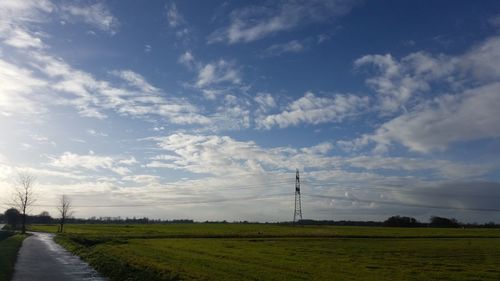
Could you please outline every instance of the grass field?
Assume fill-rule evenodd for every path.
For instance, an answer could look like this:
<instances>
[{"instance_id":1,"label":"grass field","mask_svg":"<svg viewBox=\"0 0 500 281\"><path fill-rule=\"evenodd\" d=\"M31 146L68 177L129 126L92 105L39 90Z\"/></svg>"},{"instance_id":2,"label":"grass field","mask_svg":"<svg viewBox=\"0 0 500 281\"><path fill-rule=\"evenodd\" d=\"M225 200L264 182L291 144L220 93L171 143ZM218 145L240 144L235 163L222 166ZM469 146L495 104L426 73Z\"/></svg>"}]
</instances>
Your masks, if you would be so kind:
<instances>
[{"instance_id":1,"label":"grass field","mask_svg":"<svg viewBox=\"0 0 500 281\"><path fill-rule=\"evenodd\" d=\"M0 281L9 281L12 276L15 263L17 257L17 253L22 244L23 239L24 240L25 236L21 235L11 235L11 233L0 231Z\"/></svg>"},{"instance_id":2,"label":"grass field","mask_svg":"<svg viewBox=\"0 0 500 281\"><path fill-rule=\"evenodd\" d=\"M99 270L114 280L405 280L500 280L500 229L449 229L417 228L413 229L370 227L341 227L319 226L295 227L275 225L229 224L181 224L177 225L69 225L67 233L57 238L59 242L88 261ZM33 229L54 232L56 226L37 226Z\"/></svg>"}]
</instances>

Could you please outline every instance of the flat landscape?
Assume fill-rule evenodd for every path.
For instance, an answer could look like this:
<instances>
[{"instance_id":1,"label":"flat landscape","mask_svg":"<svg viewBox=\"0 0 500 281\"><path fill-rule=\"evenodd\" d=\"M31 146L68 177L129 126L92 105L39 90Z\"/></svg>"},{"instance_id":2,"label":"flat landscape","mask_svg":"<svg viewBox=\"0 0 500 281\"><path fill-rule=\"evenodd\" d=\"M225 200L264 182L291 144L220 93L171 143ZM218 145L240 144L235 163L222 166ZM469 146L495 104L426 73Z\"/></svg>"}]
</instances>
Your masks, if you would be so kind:
<instances>
[{"instance_id":1,"label":"flat landscape","mask_svg":"<svg viewBox=\"0 0 500 281\"><path fill-rule=\"evenodd\" d=\"M0 281L254 281L258 280L379 281L500 281L500 0L405 0L153 0L0 0L0 230L0 277Z\"/></svg>"},{"instance_id":2,"label":"flat landscape","mask_svg":"<svg viewBox=\"0 0 500 281\"><path fill-rule=\"evenodd\" d=\"M389 228L377 227L307 226L291 226L271 224L169 224L165 225L68 225L65 234L58 236L57 241L86 260L98 270L113 280L500 280L500 230L494 229ZM36 225L31 228L38 231L56 232L57 227L53 225Z\"/></svg>"}]
</instances>

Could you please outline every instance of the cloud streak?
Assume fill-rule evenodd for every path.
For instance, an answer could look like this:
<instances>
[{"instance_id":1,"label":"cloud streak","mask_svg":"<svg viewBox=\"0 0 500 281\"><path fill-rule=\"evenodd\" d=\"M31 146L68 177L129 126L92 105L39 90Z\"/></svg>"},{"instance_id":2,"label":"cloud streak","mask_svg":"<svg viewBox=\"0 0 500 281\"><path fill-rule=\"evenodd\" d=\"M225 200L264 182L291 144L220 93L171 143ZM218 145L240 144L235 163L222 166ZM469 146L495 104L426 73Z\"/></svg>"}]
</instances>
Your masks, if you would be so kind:
<instances>
[{"instance_id":1,"label":"cloud streak","mask_svg":"<svg viewBox=\"0 0 500 281\"><path fill-rule=\"evenodd\" d=\"M68 170L73 170L77 168L83 168L89 170L95 171L104 170L108 170L120 175L126 175L131 173L130 169L124 166L132 165L136 163L135 159L123 159L119 160L109 156L100 156L92 154L86 155L81 155L69 152L66 152L58 157L52 159L50 163L51 166Z\"/></svg>"},{"instance_id":2,"label":"cloud streak","mask_svg":"<svg viewBox=\"0 0 500 281\"><path fill-rule=\"evenodd\" d=\"M263 57L280 56L289 53L299 53L304 51L308 48L307 47L304 42L302 42L297 40L293 40L286 43L278 44L274 44L267 48L263 51Z\"/></svg>"},{"instance_id":3,"label":"cloud streak","mask_svg":"<svg viewBox=\"0 0 500 281\"><path fill-rule=\"evenodd\" d=\"M0 60L0 79L3 83L0 83L0 92L3 92L0 96L0 115L6 116L17 115L30 115L43 112L44 108L39 106L32 96L37 90L47 87L48 83L45 81L34 76L32 72L26 69L17 66L1 59Z\"/></svg>"},{"instance_id":4,"label":"cloud streak","mask_svg":"<svg viewBox=\"0 0 500 281\"><path fill-rule=\"evenodd\" d=\"M63 14L63 18L71 22L76 21L82 21L100 30L113 35L117 32L120 24L117 18L113 16L108 7L103 3L99 2L88 6L67 4L60 7Z\"/></svg>"},{"instance_id":5,"label":"cloud streak","mask_svg":"<svg viewBox=\"0 0 500 281\"><path fill-rule=\"evenodd\" d=\"M328 21L335 19L350 12L356 1L343 1L345 0L333 1L314 0L312 1L283 1L269 2L264 5L258 6L249 6L237 9L231 12L229 25L213 32L208 39L208 43L222 42L226 42L230 44L252 42L277 33L294 29L307 24Z\"/></svg>"}]
</instances>

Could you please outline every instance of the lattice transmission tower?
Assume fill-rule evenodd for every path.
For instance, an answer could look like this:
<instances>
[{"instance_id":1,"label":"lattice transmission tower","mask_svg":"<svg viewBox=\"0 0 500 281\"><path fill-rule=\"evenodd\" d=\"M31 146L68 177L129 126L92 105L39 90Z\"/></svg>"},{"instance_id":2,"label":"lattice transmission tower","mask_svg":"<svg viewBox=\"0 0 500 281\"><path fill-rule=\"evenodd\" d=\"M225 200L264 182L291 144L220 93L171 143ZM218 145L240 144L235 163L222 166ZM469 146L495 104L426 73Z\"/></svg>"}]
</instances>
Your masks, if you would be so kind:
<instances>
[{"instance_id":1,"label":"lattice transmission tower","mask_svg":"<svg viewBox=\"0 0 500 281\"><path fill-rule=\"evenodd\" d=\"M295 202L294 217L293 222L295 223L298 221L302 220L301 200L300 185L300 178L299 171L297 168L296 172L295 191Z\"/></svg>"}]
</instances>

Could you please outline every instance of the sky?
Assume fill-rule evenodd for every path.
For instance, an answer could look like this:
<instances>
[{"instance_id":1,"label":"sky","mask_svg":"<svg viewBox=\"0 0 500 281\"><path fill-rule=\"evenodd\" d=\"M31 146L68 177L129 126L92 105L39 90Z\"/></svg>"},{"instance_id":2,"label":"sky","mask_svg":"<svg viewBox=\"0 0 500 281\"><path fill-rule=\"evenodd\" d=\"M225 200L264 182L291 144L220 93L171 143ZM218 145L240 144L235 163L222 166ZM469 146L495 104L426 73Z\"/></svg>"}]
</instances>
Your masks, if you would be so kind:
<instances>
[{"instance_id":1,"label":"sky","mask_svg":"<svg viewBox=\"0 0 500 281\"><path fill-rule=\"evenodd\" d=\"M392 215L412 216L425 222L433 215L455 218L465 222L500 222L500 5L499 1L394 1L320 0L298 1L102 1L0 0L0 210L9 208L18 173L35 175L37 201L30 211L33 215L45 210L57 217L56 205L63 193L71 199L76 217L107 216L239 221L291 221L293 217L296 168L300 171L303 219L336 220L383 220Z\"/></svg>"}]
</instances>

